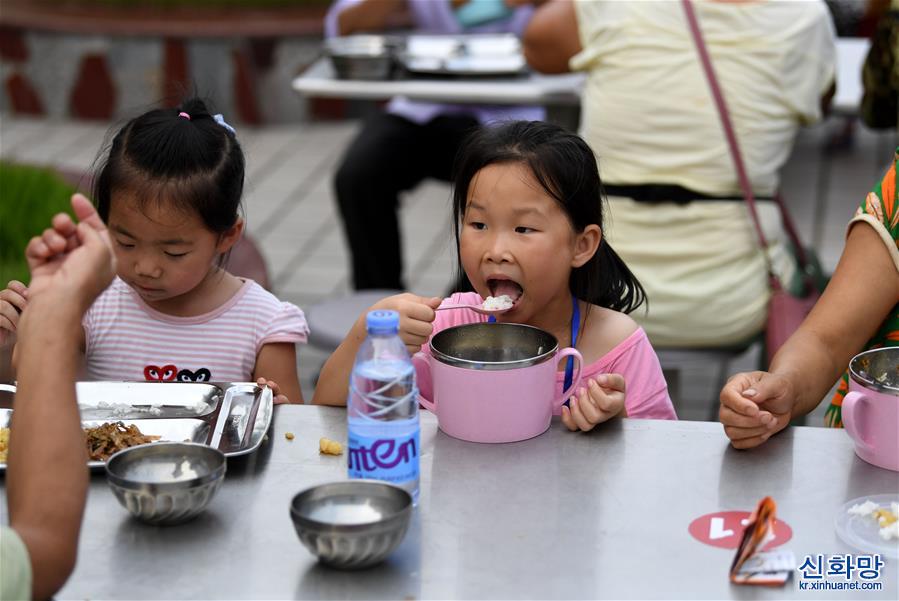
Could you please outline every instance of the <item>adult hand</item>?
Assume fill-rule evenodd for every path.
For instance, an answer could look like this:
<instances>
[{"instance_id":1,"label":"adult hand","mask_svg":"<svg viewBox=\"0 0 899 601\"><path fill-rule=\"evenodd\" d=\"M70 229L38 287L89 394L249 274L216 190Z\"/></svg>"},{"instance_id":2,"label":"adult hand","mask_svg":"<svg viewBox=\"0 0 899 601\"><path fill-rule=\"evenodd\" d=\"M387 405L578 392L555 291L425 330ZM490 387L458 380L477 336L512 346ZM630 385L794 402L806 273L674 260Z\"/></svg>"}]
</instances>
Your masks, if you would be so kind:
<instances>
[{"instance_id":1,"label":"adult hand","mask_svg":"<svg viewBox=\"0 0 899 601\"><path fill-rule=\"evenodd\" d=\"M571 397L570 408L563 406L561 416L563 424L571 431L590 431L597 425L619 414L624 409L626 396L625 392L626 388L623 376L616 374L604 374L596 378L589 378L586 387L580 387L576 394Z\"/></svg>"},{"instance_id":2,"label":"adult hand","mask_svg":"<svg viewBox=\"0 0 899 601\"><path fill-rule=\"evenodd\" d=\"M761 371L738 373L730 378L720 393L719 419L723 425L726 434L735 448L742 449L751 448L762 444L773 434L785 428L789 423L796 398L796 393L790 380L784 376Z\"/></svg>"},{"instance_id":3,"label":"adult hand","mask_svg":"<svg viewBox=\"0 0 899 601\"><path fill-rule=\"evenodd\" d=\"M435 310L444 299L437 297L423 297L409 293L404 293L383 299L372 306L369 310L394 310L400 314L399 335L411 354L418 352L423 344L427 343L433 331L432 323L436 317Z\"/></svg>"},{"instance_id":4,"label":"adult hand","mask_svg":"<svg viewBox=\"0 0 899 601\"><path fill-rule=\"evenodd\" d=\"M80 302L81 307L86 309L96 296L109 284L115 273L115 260L106 228L90 201L80 193L72 196L72 206L79 223L75 223L67 214L57 214L52 221L52 227L45 230L42 235L32 238L26 249L26 256L32 277L28 294L32 298L48 290L70 295L71 299Z\"/></svg>"},{"instance_id":5,"label":"adult hand","mask_svg":"<svg viewBox=\"0 0 899 601\"><path fill-rule=\"evenodd\" d=\"M25 308L27 304L28 290L26 286L21 282L12 279L8 284L6 289L0 291L0 347L5 346L12 338L17 329L20 314Z\"/></svg>"}]
</instances>

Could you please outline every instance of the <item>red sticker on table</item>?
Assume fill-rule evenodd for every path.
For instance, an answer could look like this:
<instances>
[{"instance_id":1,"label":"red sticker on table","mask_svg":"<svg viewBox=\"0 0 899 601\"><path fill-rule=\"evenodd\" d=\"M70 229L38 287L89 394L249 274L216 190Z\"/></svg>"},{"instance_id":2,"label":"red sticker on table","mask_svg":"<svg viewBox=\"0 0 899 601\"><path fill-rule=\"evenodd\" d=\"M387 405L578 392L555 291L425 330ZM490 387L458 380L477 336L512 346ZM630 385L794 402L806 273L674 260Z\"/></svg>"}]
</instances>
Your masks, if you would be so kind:
<instances>
[{"instance_id":1,"label":"red sticker on table","mask_svg":"<svg viewBox=\"0 0 899 601\"><path fill-rule=\"evenodd\" d=\"M751 512L741 511L723 511L704 515L692 521L687 530L698 541L708 545L728 549L736 549L740 542ZM774 538L762 550L766 551L786 543L792 538L792 530L788 524L777 518L774 523Z\"/></svg>"}]
</instances>

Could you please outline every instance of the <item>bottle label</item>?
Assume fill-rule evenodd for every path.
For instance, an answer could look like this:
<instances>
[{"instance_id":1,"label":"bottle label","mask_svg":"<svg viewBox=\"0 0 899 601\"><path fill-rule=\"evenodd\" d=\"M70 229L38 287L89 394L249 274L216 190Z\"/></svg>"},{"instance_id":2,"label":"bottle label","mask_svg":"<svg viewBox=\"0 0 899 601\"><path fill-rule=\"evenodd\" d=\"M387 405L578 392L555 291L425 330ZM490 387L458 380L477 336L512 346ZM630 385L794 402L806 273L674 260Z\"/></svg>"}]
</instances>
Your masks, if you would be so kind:
<instances>
[{"instance_id":1,"label":"bottle label","mask_svg":"<svg viewBox=\"0 0 899 601\"><path fill-rule=\"evenodd\" d=\"M411 434L394 438L368 438L351 431L348 436L348 478L367 478L381 480L400 485L419 478L419 458L420 436L419 428Z\"/></svg>"}]
</instances>

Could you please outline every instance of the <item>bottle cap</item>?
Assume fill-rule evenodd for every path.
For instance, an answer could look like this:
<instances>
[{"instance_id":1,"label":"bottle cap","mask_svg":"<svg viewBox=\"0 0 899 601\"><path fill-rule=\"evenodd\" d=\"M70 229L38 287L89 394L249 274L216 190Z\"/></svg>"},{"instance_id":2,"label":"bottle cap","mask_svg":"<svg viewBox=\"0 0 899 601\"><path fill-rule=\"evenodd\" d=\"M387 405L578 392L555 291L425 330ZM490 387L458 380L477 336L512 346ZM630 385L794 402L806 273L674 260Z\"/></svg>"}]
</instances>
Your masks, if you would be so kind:
<instances>
[{"instance_id":1,"label":"bottle cap","mask_svg":"<svg viewBox=\"0 0 899 601\"><path fill-rule=\"evenodd\" d=\"M399 312L391 310L377 310L368 312L366 319L366 328L369 333L397 333L399 325Z\"/></svg>"}]
</instances>

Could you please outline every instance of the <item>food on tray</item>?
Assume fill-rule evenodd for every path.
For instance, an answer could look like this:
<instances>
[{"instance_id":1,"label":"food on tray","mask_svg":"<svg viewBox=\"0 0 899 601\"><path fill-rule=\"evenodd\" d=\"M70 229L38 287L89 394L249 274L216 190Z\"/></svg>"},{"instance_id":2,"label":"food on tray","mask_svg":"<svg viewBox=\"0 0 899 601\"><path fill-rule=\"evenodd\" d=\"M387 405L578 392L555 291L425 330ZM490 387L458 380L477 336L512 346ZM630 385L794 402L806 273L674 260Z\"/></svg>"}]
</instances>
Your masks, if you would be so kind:
<instances>
[{"instance_id":1,"label":"food on tray","mask_svg":"<svg viewBox=\"0 0 899 601\"><path fill-rule=\"evenodd\" d=\"M336 441L323 437L319 441L319 450L321 454L337 455L341 455L343 450L343 445Z\"/></svg>"},{"instance_id":2,"label":"food on tray","mask_svg":"<svg viewBox=\"0 0 899 601\"><path fill-rule=\"evenodd\" d=\"M286 432L285 434L285 438L288 440L292 440L296 437L295 436L292 432Z\"/></svg>"},{"instance_id":3,"label":"food on tray","mask_svg":"<svg viewBox=\"0 0 899 601\"><path fill-rule=\"evenodd\" d=\"M144 435L135 425L126 425L120 421L107 423L91 428L85 428L86 442L90 460L99 461L105 461L116 452L129 447L152 442L161 437Z\"/></svg>"},{"instance_id":4,"label":"food on tray","mask_svg":"<svg viewBox=\"0 0 899 601\"><path fill-rule=\"evenodd\" d=\"M7 455L9 435L9 428L0 428L0 462L6 463L7 459Z\"/></svg>"},{"instance_id":5,"label":"food on tray","mask_svg":"<svg viewBox=\"0 0 899 601\"><path fill-rule=\"evenodd\" d=\"M162 403L156 403L151 405L143 406L133 405L129 403L111 402L101 401L95 407L99 410L108 410L110 417L122 417L136 413L147 413L158 416L162 415ZM203 410L201 407L198 412Z\"/></svg>"},{"instance_id":6,"label":"food on tray","mask_svg":"<svg viewBox=\"0 0 899 601\"><path fill-rule=\"evenodd\" d=\"M892 502L890 509L882 508L871 500L867 500L863 503L854 505L847 510L850 515L873 518L877 523L879 527L879 536L885 540L899 539L899 502Z\"/></svg>"},{"instance_id":7,"label":"food on tray","mask_svg":"<svg viewBox=\"0 0 899 601\"><path fill-rule=\"evenodd\" d=\"M514 304L512 299L509 295L504 294L497 296L489 296L483 301L482 308L486 310L504 310L512 308L513 304Z\"/></svg>"},{"instance_id":8,"label":"food on tray","mask_svg":"<svg viewBox=\"0 0 899 601\"><path fill-rule=\"evenodd\" d=\"M85 428L86 442L88 452L91 460L105 461L114 453L125 448L158 440L160 436L151 436L145 435L134 425L126 426L121 422L114 422L91 428ZM0 428L0 463L5 463L7 459L7 454L9 434L9 428Z\"/></svg>"}]
</instances>

